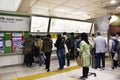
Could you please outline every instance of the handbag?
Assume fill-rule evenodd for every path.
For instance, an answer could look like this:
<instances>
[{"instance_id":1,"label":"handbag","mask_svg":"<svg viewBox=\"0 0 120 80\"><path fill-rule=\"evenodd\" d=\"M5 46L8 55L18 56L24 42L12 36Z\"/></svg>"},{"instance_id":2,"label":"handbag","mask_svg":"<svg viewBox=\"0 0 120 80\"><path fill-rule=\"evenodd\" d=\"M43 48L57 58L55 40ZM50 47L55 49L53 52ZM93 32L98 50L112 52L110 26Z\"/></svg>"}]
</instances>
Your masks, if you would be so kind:
<instances>
[{"instance_id":1,"label":"handbag","mask_svg":"<svg viewBox=\"0 0 120 80\"><path fill-rule=\"evenodd\" d=\"M67 54L69 52L67 47L65 43L64 46L65 50L65 54Z\"/></svg>"},{"instance_id":2,"label":"handbag","mask_svg":"<svg viewBox=\"0 0 120 80\"><path fill-rule=\"evenodd\" d=\"M118 53L115 53L114 57L112 58L116 61L118 61Z\"/></svg>"},{"instance_id":3,"label":"handbag","mask_svg":"<svg viewBox=\"0 0 120 80\"><path fill-rule=\"evenodd\" d=\"M83 61L81 57L79 55L76 59L77 65L79 66L83 66Z\"/></svg>"}]
</instances>

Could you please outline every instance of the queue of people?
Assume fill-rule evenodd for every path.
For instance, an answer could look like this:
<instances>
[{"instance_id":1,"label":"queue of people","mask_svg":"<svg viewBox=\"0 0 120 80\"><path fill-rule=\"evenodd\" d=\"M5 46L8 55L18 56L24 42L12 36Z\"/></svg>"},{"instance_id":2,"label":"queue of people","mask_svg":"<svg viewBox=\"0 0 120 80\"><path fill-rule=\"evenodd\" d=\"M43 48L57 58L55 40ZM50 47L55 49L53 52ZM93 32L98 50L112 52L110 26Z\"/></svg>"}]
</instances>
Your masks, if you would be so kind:
<instances>
[{"instance_id":1,"label":"queue of people","mask_svg":"<svg viewBox=\"0 0 120 80\"><path fill-rule=\"evenodd\" d=\"M24 64L25 64L29 67L33 66L32 65L32 62L34 62L34 58L35 56L38 60L38 62L39 66L43 66L41 65L43 64L45 63L46 67L44 68L47 69L47 72L51 71L50 70L50 61L52 50L52 46L53 42L51 38L51 35L49 34L48 33L46 37L42 39L41 37L37 35L35 39L30 35L27 37L26 37L23 45L24 47L24 52L23 50L24 54ZM43 58L44 60L44 63L43 62Z\"/></svg>"},{"instance_id":2,"label":"queue of people","mask_svg":"<svg viewBox=\"0 0 120 80\"><path fill-rule=\"evenodd\" d=\"M108 44L106 40L103 36L102 36L100 31L99 30L96 34L96 38L95 35L90 38L87 33L81 33L79 36L79 34L74 37L74 33L71 33L68 38L68 36L66 32L62 34L58 34L57 37L57 39L54 45L57 48L56 53L58 60L59 65L58 70L64 69L64 65L66 64L65 58L67 61L67 66L70 66L70 60L74 60L75 59L80 55L83 61L83 68L82 72L83 74L80 78L81 80L85 80L88 76L89 71L89 67L91 64L91 58L94 58L91 56L96 56L94 60L96 61L93 61L96 69L100 70L100 71L105 69L105 57L107 50L108 45L109 45L110 59L111 57L112 64L111 68L114 69L120 66L120 32L116 33L117 34L113 36L108 40L110 40ZM39 64L41 67L43 63L42 58L42 56L44 56L45 66L45 70L46 68L48 73L50 70L50 63L52 51L52 47L53 42L51 38L50 34L46 34L48 35L44 38L43 39L38 36L36 38L36 45L34 46L34 50L32 50L33 44L35 44L33 38L30 36L25 39L24 46L24 50L25 56L24 63L28 66L32 66L32 62L34 61L33 57L35 54L37 58L38 57ZM33 52L34 54L34 55L32 54ZM36 46L36 51L35 49ZM67 47L67 52L66 50ZM116 43L115 41L116 39ZM39 54L36 54L37 53Z\"/></svg>"}]
</instances>

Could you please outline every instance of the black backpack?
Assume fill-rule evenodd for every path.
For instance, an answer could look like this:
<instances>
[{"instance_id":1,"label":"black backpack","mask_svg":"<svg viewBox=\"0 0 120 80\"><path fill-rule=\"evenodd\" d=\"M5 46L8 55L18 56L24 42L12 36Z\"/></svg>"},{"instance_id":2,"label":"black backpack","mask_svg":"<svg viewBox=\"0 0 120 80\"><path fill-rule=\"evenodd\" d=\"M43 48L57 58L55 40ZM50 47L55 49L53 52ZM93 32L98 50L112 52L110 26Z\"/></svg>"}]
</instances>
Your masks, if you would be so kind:
<instances>
[{"instance_id":1,"label":"black backpack","mask_svg":"<svg viewBox=\"0 0 120 80\"><path fill-rule=\"evenodd\" d=\"M120 45L118 40L116 39L112 39L115 43L114 49L112 50L117 51L118 51L119 47L119 45Z\"/></svg>"},{"instance_id":2,"label":"black backpack","mask_svg":"<svg viewBox=\"0 0 120 80\"><path fill-rule=\"evenodd\" d=\"M120 41L118 41L118 43L116 47L117 52L120 52Z\"/></svg>"}]
</instances>

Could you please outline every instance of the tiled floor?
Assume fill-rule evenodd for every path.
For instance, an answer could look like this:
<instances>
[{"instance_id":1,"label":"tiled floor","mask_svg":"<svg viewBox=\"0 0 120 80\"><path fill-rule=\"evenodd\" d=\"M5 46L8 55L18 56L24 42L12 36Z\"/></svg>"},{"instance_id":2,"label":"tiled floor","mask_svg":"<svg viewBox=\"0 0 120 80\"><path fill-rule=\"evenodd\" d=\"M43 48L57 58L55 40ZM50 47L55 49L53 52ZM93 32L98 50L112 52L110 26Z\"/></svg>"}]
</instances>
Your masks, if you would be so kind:
<instances>
[{"instance_id":1,"label":"tiled floor","mask_svg":"<svg viewBox=\"0 0 120 80\"><path fill-rule=\"evenodd\" d=\"M39 64L33 64L33 67L29 68L23 65L13 66L8 67L4 67L0 68L0 80L13 80L11 79L16 78L24 76L36 74L46 72L45 68L44 70L45 66L44 65L41 67L37 65ZM116 70L111 70L110 65L110 61L107 61L105 70L104 71L100 71L95 69L90 68L91 73L92 72L95 72L97 75L97 77L91 76L89 76L87 80L120 80L120 68L114 69ZM78 77L82 75L82 69L80 69L82 68L71 71L66 72L54 75L47 77L39 78L34 80L62 80L60 79L65 80L77 80ZM57 59L53 59L55 60L51 60L51 71L53 71L57 70L58 66L58 62ZM75 60L72 60L71 62L71 66L73 66L77 65ZM67 67L66 65L65 68Z\"/></svg>"}]
</instances>

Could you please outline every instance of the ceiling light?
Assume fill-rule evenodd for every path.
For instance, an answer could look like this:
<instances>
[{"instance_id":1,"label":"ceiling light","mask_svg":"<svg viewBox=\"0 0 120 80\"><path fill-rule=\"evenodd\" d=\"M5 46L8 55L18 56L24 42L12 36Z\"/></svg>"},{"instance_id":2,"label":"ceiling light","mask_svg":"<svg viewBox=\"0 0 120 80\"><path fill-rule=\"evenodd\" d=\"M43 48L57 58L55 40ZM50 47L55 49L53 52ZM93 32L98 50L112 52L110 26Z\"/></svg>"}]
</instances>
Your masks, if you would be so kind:
<instances>
[{"instance_id":1,"label":"ceiling light","mask_svg":"<svg viewBox=\"0 0 120 80\"><path fill-rule=\"evenodd\" d=\"M110 0L112 1L109 3L114 4L116 3L116 0Z\"/></svg>"},{"instance_id":2,"label":"ceiling light","mask_svg":"<svg viewBox=\"0 0 120 80\"><path fill-rule=\"evenodd\" d=\"M66 9L62 9L60 10L64 12L65 10Z\"/></svg>"},{"instance_id":3,"label":"ceiling light","mask_svg":"<svg viewBox=\"0 0 120 80\"><path fill-rule=\"evenodd\" d=\"M112 23L119 19L117 16L113 15L110 21L110 23Z\"/></svg>"},{"instance_id":4,"label":"ceiling light","mask_svg":"<svg viewBox=\"0 0 120 80\"><path fill-rule=\"evenodd\" d=\"M23 0L0 0L1 1L0 4L0 10L7 11L17 11L17 10L19 7L22 1Z\"/></svg>"}]
</instances>

